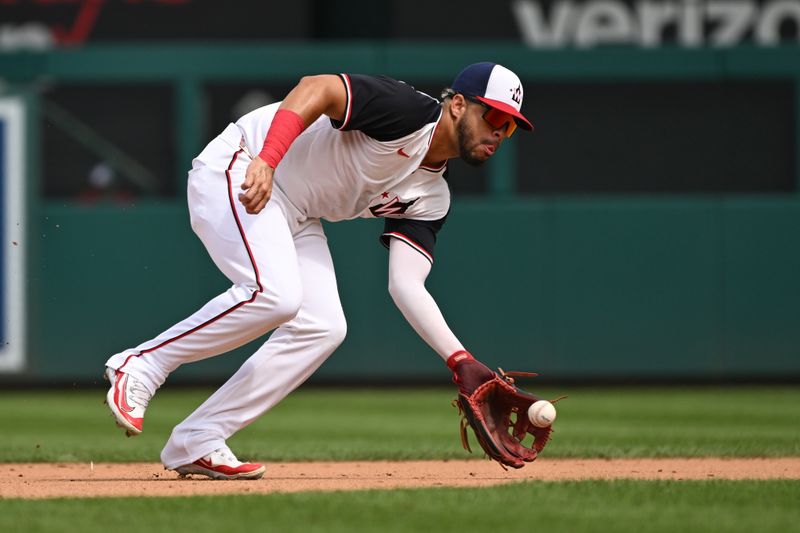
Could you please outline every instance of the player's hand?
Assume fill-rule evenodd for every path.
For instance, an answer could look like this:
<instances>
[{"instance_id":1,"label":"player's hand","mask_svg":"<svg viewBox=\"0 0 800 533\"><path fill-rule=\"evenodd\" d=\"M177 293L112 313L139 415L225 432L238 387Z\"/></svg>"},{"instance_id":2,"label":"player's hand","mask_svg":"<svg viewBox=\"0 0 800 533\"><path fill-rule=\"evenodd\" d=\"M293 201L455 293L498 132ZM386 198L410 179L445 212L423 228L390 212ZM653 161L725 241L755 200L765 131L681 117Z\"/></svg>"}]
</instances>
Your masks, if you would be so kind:
<instances>
[{"instance_id":1,"label":"player's hand","mask_svg":"<svg viewBox=\"0 0 800 533\"><path fill-rule=\"evenodd\" d=\"M248 214L258 214L265 206L270 199L272 190L274 169L269 166L264 160L257 156L250 163L247 168L244 181L241 186L244 193L239 194L239 199Z\"/></svg>"},{"instance_id":2,"label":"player's hand","mask_svg":"<svg viewBox=\"0 0 800 533\"><path fill-rule=\"evenodd\" d=\"M485 365L476 359L471 357L456 364L453 370L453 382L458 386L460 393L469 396L481 385L494 378L497 375Z\"/></svg>"}]
</instances>

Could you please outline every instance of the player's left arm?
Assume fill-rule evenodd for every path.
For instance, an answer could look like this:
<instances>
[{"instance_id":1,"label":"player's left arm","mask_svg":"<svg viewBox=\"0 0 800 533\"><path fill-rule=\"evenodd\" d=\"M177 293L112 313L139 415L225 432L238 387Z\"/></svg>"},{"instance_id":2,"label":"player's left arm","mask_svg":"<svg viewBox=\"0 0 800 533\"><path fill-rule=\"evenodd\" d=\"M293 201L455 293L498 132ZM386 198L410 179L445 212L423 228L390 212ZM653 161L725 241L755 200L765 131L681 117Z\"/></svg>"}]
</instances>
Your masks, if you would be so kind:
<instances>
[{"instance_id":1,"label":"player's left arm","mask_svg":"<svg viewBox=\"0 0 800 533\"><path fill-rule=\"evenodd\" d=\"M425 282L432 266L430 260L411 245L398 238L392 238L389 244L389 291L397 307L415 331L445 360L454 353L465 350L463 346L450 329L434 299L425 287Z\"/></svg>"},{"instance_id":2,"label":"player's left arm","mask_svg":"<svg viewBox=\"0 0 800 533\"><path fill-rule=\"evenodd\" d=\"M415 331L442 357L453 372L453 380L459 391L458 401L459 411L466 419L461 425L462 443L469 450L465 428L467 423L472 426L479 443L489 456L505 465L517 468L536 459L549 440L551 427L534 426L525 415L530 406L540 398L521 391L496 374L466 351L447 325L436 303L425 287L425 282L433 263L412 244L394 236L389 244L389 290L397 306ZM517 413L513 428L513 434L509 433L509 422L513 413ZM529 434L535 436L532 444L527 445L522 442Z\"/></svg>"},{"instance_id":3,"label":"player's left arm","mask_svg":"<svg viewBox=\"0 0 800 533\"><path fill-rule=\"evenodd\" d=\"M418 247L394 236L389 243L389 291L397 307L418 335L442 357L453 372L453 380L461 390L470 395L478 386L495 377L494 372L477 360L468 352L450 329L434 299L425 286L425 281L432 267L430 260L419 251Z\"/></svg>"}]
</instances>

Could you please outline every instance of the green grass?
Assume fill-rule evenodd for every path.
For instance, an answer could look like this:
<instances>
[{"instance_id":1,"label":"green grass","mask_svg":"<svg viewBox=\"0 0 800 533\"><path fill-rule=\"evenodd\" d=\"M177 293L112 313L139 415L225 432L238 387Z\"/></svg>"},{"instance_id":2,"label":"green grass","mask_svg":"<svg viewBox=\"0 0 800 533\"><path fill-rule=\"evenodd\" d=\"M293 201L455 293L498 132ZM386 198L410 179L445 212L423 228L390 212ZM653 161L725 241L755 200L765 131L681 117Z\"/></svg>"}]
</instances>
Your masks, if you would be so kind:
<instances>
[{"instance_id":1,"label":"green grass","mask_svg":"<svg viewBox=\"0 0 800 533\"><path fill-rule=\"evenodd\" d=\"M177 498L82 499L38 501L14 500L0 501L0 530L33 532L184 531L276 531L287 532L420 531L453 532L496 531L599 532L748 532L784 532L796 530L800 515L800 483L788 481L731 482L732 481L607 481L517 484L483 489L432 489L322 493L279 494L260 496L225 496Z\"/></svg>"},{"instance_id":2,"label":"green grass","mask_svg":"<svg viewBox=\"0 0 800 533\"><path fill-rule=\"evenodd\" d=\"M569 393L570 398L558 404L559 412L554 439L546 451L547 457L800 456L800 390L795 387L713 387L709 388L590 389L582 388L535 391L547 398ZM302 388L228 442L240 457L269 461L459 458L472 458L459 446L457 411L450 405L455 389L408 390L390 389L331 390ZM172 428L210 394L210 390L170 389L168 385L156 395L148 411L143 435L128 440L114 425L103 403L105 391L99 389L41 392L0 392L0 462L37 461L158 461L160 451Z\"/></svg>"},{"instance_id":3,"label":"green grass","mask_svg":"<svg viewBox=\"0 0 800 533\"><path fill-rule=\"evenodd\" d=\"M0 531L131 531L254 531L485 531L489 530L569 532L670 532L680 531L781 532L795 530L800 519L800 481L640 481L604 481L529 483L479 489L431 489L178 498L68 499L39 501L0 500ZM552 457L767 456L800 456L800 389L787 387L592 389L584 388L536 391L549 398L566 392L571 397L560 404L555 437L545 452ZM457 432L458 416L450 404L455 392L450 389L414 390L300 390L229 442L238 455L265 461L350 459L473 458L461 449ZM205 399L211 391L164 388L150 404L143 436L125 439L107 414L102 391L0 392L0 461L156 461L172 427Z\"/></svg>"}]
</instances>

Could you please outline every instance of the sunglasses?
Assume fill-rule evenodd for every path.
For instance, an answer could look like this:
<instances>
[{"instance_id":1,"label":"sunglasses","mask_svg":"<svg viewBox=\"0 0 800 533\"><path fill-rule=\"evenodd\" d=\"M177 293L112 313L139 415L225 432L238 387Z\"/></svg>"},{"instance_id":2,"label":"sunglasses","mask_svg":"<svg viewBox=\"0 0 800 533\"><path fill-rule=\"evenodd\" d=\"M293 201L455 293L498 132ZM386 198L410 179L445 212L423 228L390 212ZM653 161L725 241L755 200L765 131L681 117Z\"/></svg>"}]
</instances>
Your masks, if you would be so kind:
<instances>
[{"instance_id":1,"label":"sunglasses","mask_svg":"<svg viewBox=\"0 0 800 533\"><path fill-rule=\"evenodd\" d=\"M464 95L465 99L471 102L479 105L485 108L486 110L483 114L483 119L492 126L493 129L505 129L506 137L509 138L514 134L517 128L517 124L514 118L507 113L491 107L476 98Z\"/></svg>"}]
</instances>

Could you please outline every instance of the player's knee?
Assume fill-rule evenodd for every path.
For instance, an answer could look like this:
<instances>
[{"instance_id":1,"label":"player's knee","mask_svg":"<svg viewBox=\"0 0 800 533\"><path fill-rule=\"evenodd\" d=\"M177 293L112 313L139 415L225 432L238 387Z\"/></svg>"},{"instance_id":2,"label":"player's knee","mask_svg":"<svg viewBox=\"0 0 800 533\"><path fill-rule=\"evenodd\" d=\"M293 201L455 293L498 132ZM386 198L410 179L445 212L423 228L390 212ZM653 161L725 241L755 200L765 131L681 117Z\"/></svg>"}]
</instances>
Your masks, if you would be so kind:
<instances>
[{"instance_id":1,"label":"player's knee","mask_svg":"<svg viewBox=\"0 0 800 533\"><path fill-rule=\"evenodd\" d=\"M316 339L316 343L321 345L324 344L332 351L342 343L346 335L347 329L347 325L343 313L333 316L314 319L305 325L309 334L313 335Z\"/></svg>"},{"instance_id":2,"label":"player's knee","mask_svg":"<svg viewBox=\"0 0 800 533\"><path fill-rule=\"evenodd\" d=\"M334 347L338 347L342 343L346 336L347 330L347 325L346 320L343 314L341 314L334 319L329 321L326 325L326 338Z\"/></svg>"},{"instance_id":3,"label":"player's knee","mask_svg":"<svg viewBox=\"0 0 800 533\"><path fill-rule=\"evenodd\" d=\"M296 291L285 291L275 294L263 294L262 296L266 301L268 307L270 316L275 323L284 323L293 319L298 313L302 303L302 292L298 290Z\"/></svg>"},{"instance_id":4,"label":"player's knee","mask_svg":"<svg viewBox=\"0 0 800 533\"><path fill-rule=\"evenodd\" d=\"M248 306L251 311L250 315L255 323L261 326L267 325L271 329L291 320L298 314L302 301L302 290L299 286L293 287L281 287L279 291L273 286L267 288L257 287L250 288L252 295Z\"/></svg>"}]
</instances>

